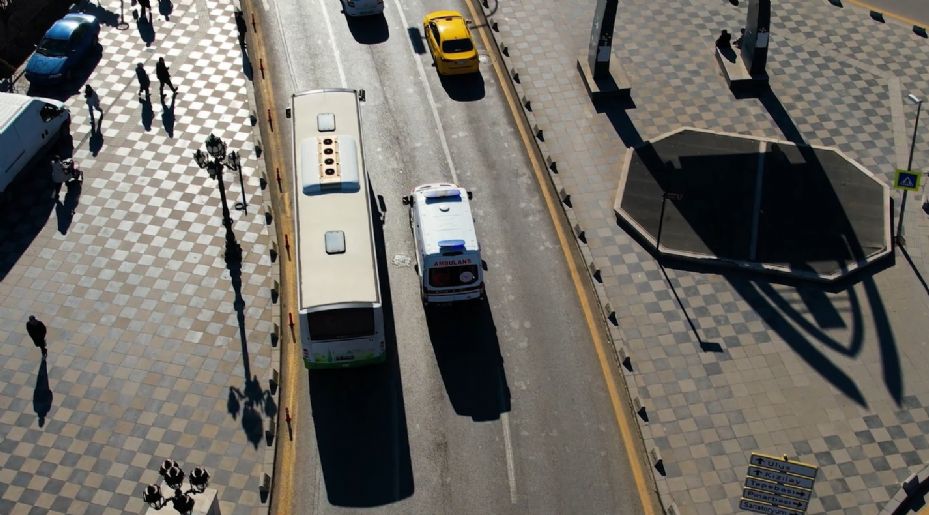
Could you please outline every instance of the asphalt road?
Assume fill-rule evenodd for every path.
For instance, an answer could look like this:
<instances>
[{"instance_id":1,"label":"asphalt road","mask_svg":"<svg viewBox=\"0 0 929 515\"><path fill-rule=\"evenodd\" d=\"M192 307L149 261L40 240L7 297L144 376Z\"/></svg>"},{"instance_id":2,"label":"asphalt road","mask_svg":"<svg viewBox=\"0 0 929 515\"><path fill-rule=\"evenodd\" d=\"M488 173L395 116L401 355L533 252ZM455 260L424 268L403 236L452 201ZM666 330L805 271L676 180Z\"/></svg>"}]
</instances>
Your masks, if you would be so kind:
<instances>
[{"instance_id":1,"label":"asphalt road","mask_svg":"<svg viewBox=\"0 0 929 515\"><path fill-rule=\"evenodd\" d=\"M267 67L276 87L276 102L283 107L293 92L326 87L349 87L366 90L362 124L366 162L376 195L383 196L388 210L383 232L382 274L388 282L388 334L395 335L387 366L311 373L297 397L311 415L295 422L298 471L289 513L331 513L347 508L373 507L384 513L587 513L638 514L642 511L597 358L555 233L493 71L482 56L481 78L440 81L420 40L421 17L428 11L452 7L467 13L463 5L409 2L386 1L385 17L347 21L336 0L288 0L265 4L264 44L274 53ZM474 191L473 209L486 262L488 303L467 309L424 310L420 302L408 216L400 198L417 184L453 180ZM285 148L291 148L288 126L280 135Z\"/></svg>"},{"instance_id":2,"label":"asphalt road","mask_svg":"<svg viewBox=\"0 0 929 515\"><path fill-rule=\"evenodd\" d=\"M919 23L924 27L929 26L929 4L924 0L861 0L859 3L866 5L886 13L892 13Z\"/></svg>"}]
</instances>

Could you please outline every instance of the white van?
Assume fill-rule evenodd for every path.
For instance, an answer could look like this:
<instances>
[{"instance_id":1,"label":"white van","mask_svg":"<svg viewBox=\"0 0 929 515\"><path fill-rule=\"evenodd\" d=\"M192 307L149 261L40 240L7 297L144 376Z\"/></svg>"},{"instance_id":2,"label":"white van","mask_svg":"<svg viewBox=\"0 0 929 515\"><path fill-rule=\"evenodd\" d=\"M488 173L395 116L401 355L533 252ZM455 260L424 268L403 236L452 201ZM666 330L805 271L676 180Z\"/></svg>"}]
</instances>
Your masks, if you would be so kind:
<instances>
[{"instance_id":1,"label":"white van","mask_svg":"<svg viewBox=\"0 0 929 515\"><path fill-rule=\"evenodd\" d=\"M63 131L69 130L70 113L63 103L55 100L10 93L0 93L0 150L0 194L5 194L8 186L18 174L37 159L42 158L55 142Z\"/></svg>"},{"instance_id":2,"label":"white van","mask_svg":"<svg viewBox=\"0 0 929 515\"><path fill-rule=\"evenodd\" d=\"M382 14L384 10L384 0L341 0L344 13L348 16L353 17Z\"/></svg>"},{"instance_id":3,"label":"white van","mask_svg":"<svg viewBox=\"0 0 929 515\"><path fill-rule=\"evenodd\" d=\"M469 202L471 194L457 185L448 183L433 183L416 186L410 195L403 198L403 203L410 206L410 221L413 232L423 304L446 303L484 298L484 282L482 261Z\"/></svg>"}]
</instances>

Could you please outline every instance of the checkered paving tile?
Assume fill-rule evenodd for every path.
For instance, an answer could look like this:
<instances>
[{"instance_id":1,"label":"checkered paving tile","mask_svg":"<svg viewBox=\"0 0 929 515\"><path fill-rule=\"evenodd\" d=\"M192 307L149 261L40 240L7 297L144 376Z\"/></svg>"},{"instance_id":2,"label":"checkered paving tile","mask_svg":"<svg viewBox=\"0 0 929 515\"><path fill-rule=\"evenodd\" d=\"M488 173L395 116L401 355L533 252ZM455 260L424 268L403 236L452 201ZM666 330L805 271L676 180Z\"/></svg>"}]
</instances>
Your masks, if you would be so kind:
<instances>
[{"instance_id":1,"label":"checkered paving tile","mask_svg":"<svg viewBox=\"0 0 929 515\"><path fill-rule=\"evenodd\" d=\"M52 197L47 165L39 165L11 203L3 207L4 236L0 241L0 357L0 513L141 513L143 486L158 480L157 469L165 458L175 459L187 470L204 465L212 474L210 487L217 489L222 513L257 513L266 508L257 495L256 479L270 451L264 432L277 409L269 390L271 317L269 231L259 211L261 195L251 134L246 86L230 0L174 1L167 16L154 1L153 32L137 25L125 1L127 30L115 28L121 1L105 0L79 6L114 21L101 29L103 56L87 80L98 92L104 112L99 135L91 132L89 114L81 94L70 97L74 157L85 175L83 185L63 188L58 203ZM192 153L212 131L243 156L244 193L235 174L225 176L235 236L243 249L243 264L230 270L225 263L218 185L193 163ZM49 328L49 358L44 364L23 329L28 314L36 314ZM158 56L164 56L179 94L161 105L154 70ZM152 106L139 101L134 67L143 62L152 80ZM248 197L248 214L231 205Z\"/></svg>"},{"instance_id":2,"label":"checkered paving tile","mask_svg":"<svg viewBox=\"0 0 929 515\"><path fill-rule=\"evenodd\" d=\"M924 278L929 270L929 220L914 200L907 207L908 255L882 268L833 288L771 282L770 278L689 267L664 268L616 224L612 208L623 148L685 126L782 139L797 133L808 143L835 147L889 183L895 168L904 166L916 110L904 102L899 120L891 107L909 92L929 94L927 41L914 35L908 27L874 22L863 9L798 0L774 3L768 68L773 95L762 99L733 99L712 54L714 41L722 28L734 31L745 22L746 7L717 1L659 2L635 0L620 3L612 51L631 81L635 109L596 111L589 101L574 63L587 47L594 7L590 1L491 3L501 30L495 36L511 48L506 64L520 73L519 93L532 101L531 120L546 132L542 150L558 162L558 180L573 197L571 212L586 233L589 249L601 273L608 303L616 310L620 340L630 354L633 370L629 375L649 413L648 421L640 421L647 445L659 448L667 474L660 479L683 514L736 513L751 451L788 455L820 467L809 513L876 513L898 490L901 480L922 468L929 458L925 433L929 426L929 382L924 379L927 324L921 314L929 304ZM913 168L929 161L929 130L917 135Z\"/></svg>"}]
</instances>

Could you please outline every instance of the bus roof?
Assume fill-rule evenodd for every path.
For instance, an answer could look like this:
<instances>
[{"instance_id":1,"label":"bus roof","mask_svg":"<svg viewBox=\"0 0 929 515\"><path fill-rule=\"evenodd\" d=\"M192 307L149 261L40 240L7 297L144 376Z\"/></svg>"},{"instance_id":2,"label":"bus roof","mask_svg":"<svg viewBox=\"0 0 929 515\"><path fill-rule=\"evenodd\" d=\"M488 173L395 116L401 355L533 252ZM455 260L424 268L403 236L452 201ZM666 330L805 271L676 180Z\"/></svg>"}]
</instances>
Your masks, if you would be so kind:
<instances>
[{"instance_id":1,"label":"bus roof","mask_svg":"<svg viewBox=\"0 0 929 515\"><path fill-rule=\"evenodd\" d=\"M293 98L294 160L296 184L297 266L299 285L298 301L302 309L334 304L357 302L377 304L381 303L372 230L371 208L360 135L360 123L356 91L348 89L330 89L295 94ZM343 167L334 177L343 177L346 182L329 181L327 166ZM336 165L323 165L324 157L336 156ZM330 148L335 151L323 155L325 148Z\"/></svg>"}]
</instances>

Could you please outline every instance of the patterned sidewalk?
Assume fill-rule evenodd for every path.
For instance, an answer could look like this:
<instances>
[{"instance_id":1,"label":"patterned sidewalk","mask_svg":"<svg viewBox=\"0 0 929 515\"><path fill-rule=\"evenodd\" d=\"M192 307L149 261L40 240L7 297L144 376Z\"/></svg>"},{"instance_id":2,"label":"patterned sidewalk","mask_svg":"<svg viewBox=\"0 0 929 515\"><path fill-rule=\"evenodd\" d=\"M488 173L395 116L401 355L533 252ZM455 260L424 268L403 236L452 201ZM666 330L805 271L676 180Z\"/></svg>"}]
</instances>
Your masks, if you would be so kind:
<instances>
[{"instance_id":1,"label":"patterned sidewalk","mask_svg":"<svg viewBox=\"0 0 929 515\"><path fill-rule=\"evenodd\" d=\"M641 400L648 420L638 419L649 449L658 450L666 475L654 471L663 500L687 515L736 513L751 451L785 455L820 467L808 513L875 514L897 492L902 481L929 461L929 394L926 309L929 305L929 219L912 195L906 212L907 254L835 288L775 282L769 277L695 267L664 268L616 223L612 207L618 179L618 164L627 147L683 126L781 139L802 138L809 143L836 147L889 183L895 167L904 167L916 110L901 100L908 92L928 96L929 41L914 34L910 27L872 21L864 9L832 7L827 1L789 0L774 3L768 70L773 94L757 99L734 99L714 59L713 43L722 28L736 33L745 22L747 1L736 7L722 1L659 2L640 0L619 3L613 53L630 77L635 108L594 110L576 70L576 59L588 46L594 1L496 3L491 0L485 12L498 26L497 43L508 48L507 69L519 73L518 94L533 107L527 118L545 132L540 150L558 164L552 179L572 197L567 216L585 232L587 243L581 245L602 277L601 302L615 309L614 341L631 360L625 376L632 394ZM929 130L919 131L913 168L929 167Z\"/></svg>"},{"instance_id":2,"label":"patterned sidewalk","mask_svg":"<svg viewBox=\"0 0 929 515\"><path fill-rule=\"evenodd\" d=\"M4 221L0 243L0 409L0 513L143 513L141 494L146 485L160 480L156 470L165 458L177 460L187 473L198 465L209 469L224 514L253 514L267 509L258 494L257 481L273 451L264 434L278 407L267 383L276 353L271 344L272 323L270 233L260 212L261 201L242 53L237 42L232 0L153 1L152 25L135 21L128 1L108 0L78 6L102 18L102 56L87 80L98 92L103 109L102 131L91 133L87 108L80 94L69 98L75 159L86 175L82 187L72 186L57 204L51 197L47 165L39 165L19 188L14 204L0 207ZM242 267L227 266L217 184L193 163L193 152L212 131L243 156L245 193L234 172L225 176L235 235L244 252ZM34 314L49 327L48 361L44 363L24 330L28 314ZM154 66L158 57L164 55L179 95L160 104ZM143 61L153 83L151 105L139 101L134 68ZM117 29L121 4L125 5L126 30ZM231 206L247 195L248 214Z\"/></svg>"}]
</instances>

